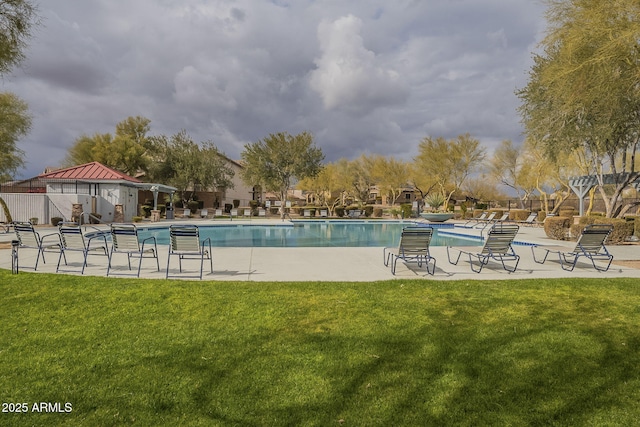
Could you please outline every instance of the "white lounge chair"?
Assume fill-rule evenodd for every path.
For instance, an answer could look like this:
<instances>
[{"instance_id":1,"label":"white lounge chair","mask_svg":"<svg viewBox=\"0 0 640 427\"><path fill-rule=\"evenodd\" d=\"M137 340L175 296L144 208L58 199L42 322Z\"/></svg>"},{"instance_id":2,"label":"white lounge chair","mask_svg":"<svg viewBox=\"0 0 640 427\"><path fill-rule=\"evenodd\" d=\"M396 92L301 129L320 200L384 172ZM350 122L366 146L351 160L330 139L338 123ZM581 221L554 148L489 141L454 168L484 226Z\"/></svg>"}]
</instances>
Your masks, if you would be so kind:
<instances>
[{"instance_id":1,"label":"white lounge chair","mask_svg":"<svg viewBox=\"0 0 640 427\"><path fill-rule=\"evenodd\" d=\"M80 273L83 274L87 264L87 258L91 251L102 251L104 255L108 258L108 247L106 237L108 233L98 230L87 233L83 232L80 226L74 225L63 225L59 226L60 238L62 244L57 266L55 272L64 271L69 271L78 272L75 270L61 270L60 265L62 258L65 257L65 264L66 266L68 259L65 253L69 251L74 252L81 252L83 257L83 261Z\"/></svg>"},{"instance_id":2,"label":"white lounge chair","mask_svg":"<svg viewBox=\"0 0 640 427\"><path fill-rule=\"evenodd\" d=\"M211 273L213 273L213 267L211 243L211 239L207 238L201 241L199 235L199 230L197 226L193 225L170 225L170 241L167 265L166 278L173 277L196 277L202 280L204 262L205 258L209 260ZM177 256L179 260L179 270L182 274L182 259L200 259L200 268L198 276L170 275L170 262L172 256Z\"/></svg>"},{"instance_id":3,"label":"white lounge chair","mask_svg":"<svg viewBox=\"0 0 640 427\"><path fill-rule=\"evenodd\" d=\"M40 234L35 231L34 227L31 223L19 222L14 222L13 225L19 245L19 250L26 248L37 249L37 255L34 267L34 270L37 270L40 256L42 256L43 263L46 263L44 254L46 249L57 248L56 252L60 250L62 244L59 233L51 233L40 236Z\"/></svg>"},{"instance_id":4,"label":"white lounge chair","mask_svg":"<svg viewBox=\"0 0 640 427\"><path fill-rule=\"evenodd\" d=\"M328 211L326 209L322 209L321 211L320 209L320 217L323 218L327 218L328 216Z\"/></svg>"},{"instance_id":5,"label":"white lounge chair","mask_svg":"<svg viewBox=\"0 0 640 427\"><path fill-rule=\"evenodd\" d=\"M423 262L425 263L427 272L432 275L435 273L436 261L430 254L429 249L430 242L433 235L433 227L408 227L403 229L398 248L383 248L383 258L385 266L391 265L391 272L395 275L397 261L401 259L405 262L417 262L420 268ZM432 261L433 268L428 267Z\"/></svg>"},{"instance_id":6,"label":"white lounge chair","mask_svg":"<svg viewBox=\"0 0 640 427\"><path fill-rule=\"evenodd\" d=\"M185 208L183 212L183 218L190 218L191 214L191 210L189 208Z\"/></svg>"},{"instance_id":7,"label":"white lounge chair","mask_svg":"<svg viewBox=\"0 0 640 427\"><path fill-rule=\"evenodd\" d=\"M206 219L208 215L208 209L205 208L200 210L200 214L201 218Z\"/></svg>"},{"instance_id":8,"label":"white lounge chair","mask_svg":"<svg viewBox=\"0 0 640 427\"><path fill-rule=\"evenodd\" d=\"M449 262L454 265L458 264L462 254L468 255L471 269L476 273L480 273L485 265L492 259L501 262L503 268L510 273L516 271L520 258L513 249L512 244L519 229L518 225L500 223L492 226L488 233L483 247L478 252L476 247L465 247L455 248L447 245L447 254ZM453 261L451 253L453 250L458 252L457 258ZM516 261L512 268L508 266L504 261ZM477 261L477 266L473 263Z\"/></svg>"},{"instance_id":9,"label":"white lounge chair","mask_svg":"<svg viewBox=\"0 0 640 427\"><path fill-rule=\"evenodd\" d=\"M132 224L111 224L111 230L112 244L109 256L109 261L107 271L107 276L110 276L114 253L122 253L127 255L128 265L129 270L131 270L131 258L136 257L140 258L136 277L140 276L142 260L146 254L150 254L146 258L156 258L157 271L160 270L159 265L157 244L155 236L147 237L140 242L136 226Z\"/></svg>"},{"instance_id":10,"label":"white lounge chair","mask_svg":"<svg viewBox=\"0 0 640 427\"><path fill-rule=\"evenodd\" d=\"M558 248L541 246L532 246L532 251L535 262L542 264L546 261L549 254L553 253L557 254L562 268L567 271L573 271L580 257L584 257L590 260L595 269L603 272L608 270L614 257L608 251L604 243L614 228L612 224L593 224L585 227L579 237L576 245L574 249L570 251L559 250ZM544 257L540 260L536 258L536 249L545 251ZM606 267L601 267L596 264L596 261L602 261L607 262Z\"/></svg>"}]
</instances>

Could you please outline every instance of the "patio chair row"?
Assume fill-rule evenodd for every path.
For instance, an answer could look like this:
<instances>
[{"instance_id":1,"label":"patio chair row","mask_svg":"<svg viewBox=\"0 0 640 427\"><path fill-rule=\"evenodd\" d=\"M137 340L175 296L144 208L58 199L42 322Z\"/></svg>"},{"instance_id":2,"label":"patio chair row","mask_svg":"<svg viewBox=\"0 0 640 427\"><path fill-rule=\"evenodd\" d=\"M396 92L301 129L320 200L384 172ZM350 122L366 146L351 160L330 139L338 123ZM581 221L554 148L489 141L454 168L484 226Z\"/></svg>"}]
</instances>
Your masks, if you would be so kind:
<instances>
[{"instance_id":1,"label":"patio chair row","mask_svg":"<svg viewBox=\"0 0 640 427\"><path fill-rule=\"evenodd\" d=\"M143 258L154 258L158 272L160 270L156 237L152 236L143 239L139 239L137 227L132 224L113 224L108 231L85 227L85 231L78 225L63 224L59 226L58 232L40 235L30 223L14 223L14 227L19 244L19 248L29 248L37 250L36 260L33 269L37 270L40 259L46 264L45 252L55 251L59 253L56 271L79 272L83 275L87 264L88 255L96 252L108 258L106 275L133 275L139 278ZM209 261L211 273L213 269L212 249L210 238L200 240L198 227L194 225L170 225L170 242L167 261L166 277L196 277L202 279L205 259ZM131 258L139 258L137 273L130 273L114 272L112 268L115 253L127 255L128 271L132 271ZM182 261L190 258L200 259L200 267L198 276L183 276ZM68 269L67 252L78 252L82 254L82 264L80 269ZM171 275L171 260L174 256L178 258L180 275ZM108 237L111 237L111 245L108 244ZM60 265L64 259L64 266Z\"/></svg>"},{"instance_id":2,"label":"patio chair row","mask_svg":"<svg viewBox=\"0 0 640 427\"><path fill-rule=\"evenodd\" d=\"M499 223L492 226L489 231L482 247L457 247L447 246L447 257L450 264L457 265L463 256L468 259L471 270L478 273L492 260L500 263L503 269L510 273L515 272L521 257L515 253L512 245L519 229L519 225ZM553 247L537 245L531 246L533 258L536 263L544 264L550 254L556 254L563 270L572 271L581 257L588 259L597 271L607 271L612 263L613 257L606 248L605 241L613 229L611 224L593 224L584 228L573 250L567 251ZM435 273L436 259L431 256L429 248L433 233L433 227L406 227L402 232L398 248L383 248L383 259L385 266L391 266L391 271L395 276L397 260L401 260L405 262L417 262L419 267L425 262L427 272L432 275ZM543 257L536 256L536 251L545 253ZM605 262L606 266L598 265L599 260Z\"/></svg>"}]
</instances>

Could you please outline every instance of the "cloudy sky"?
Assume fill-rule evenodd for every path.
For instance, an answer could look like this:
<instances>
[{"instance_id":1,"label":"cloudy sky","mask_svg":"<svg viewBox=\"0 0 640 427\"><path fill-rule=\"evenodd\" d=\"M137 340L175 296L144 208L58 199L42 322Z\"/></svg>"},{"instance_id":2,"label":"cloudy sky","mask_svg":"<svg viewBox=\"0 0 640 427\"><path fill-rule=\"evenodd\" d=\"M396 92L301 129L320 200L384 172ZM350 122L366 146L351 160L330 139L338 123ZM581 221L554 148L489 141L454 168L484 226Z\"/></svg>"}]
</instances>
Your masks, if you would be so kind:
<instances>
[{"instance_id":1,"label":"cloudy sky","mask_svg":"<svg viewBox=\"0 0 640 427\"><path fill-rule=\"evenodd\" d=\"M516 109L520 102L513 92L526 84L532 54L545 31L544 6L535 0L45 0L38 2L43 23L35 32L23 67L1 81L2 90L14 92L28 102L35 121L31 134L19 144L26 153L28 166L20 174L25 178L40 174L46 166L59 166L75 139L84 134L114 132L116 123L132 115L151 119L151 134L171 135L185 129L195 141L211 140L228 156L238 160L244 145L274 133L310 131L329 161L374 153L409 160L417 154L418 141L427 136L452 138L468 131L490 150L503 139L522 141L522 129Z\"/></svg>"}]
</instances>

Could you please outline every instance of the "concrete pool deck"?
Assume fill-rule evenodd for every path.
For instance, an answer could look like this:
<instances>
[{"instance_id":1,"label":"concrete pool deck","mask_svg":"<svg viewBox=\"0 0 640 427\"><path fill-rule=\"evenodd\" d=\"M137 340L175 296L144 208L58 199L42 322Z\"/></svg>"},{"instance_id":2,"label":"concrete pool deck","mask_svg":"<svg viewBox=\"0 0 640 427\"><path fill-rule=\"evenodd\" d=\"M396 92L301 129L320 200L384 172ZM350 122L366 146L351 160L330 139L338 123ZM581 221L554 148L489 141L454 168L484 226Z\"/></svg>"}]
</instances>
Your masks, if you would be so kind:
<instances>
[{"instance_id":1,"label":"concrete pool deck","mask_svg":"<svg viewBox=\"0 0 640 427\"><path fill-rule=\"evenodd\" d=\"M255 247L237 248L213 248L214 272L209 274L206 263L203 280L228 281L337 281L368 282L391 279L474 280L487 280L577 277L610 278L640 278L640 244L635 244L606 246L615 259L608 272L597 272L588 261L582 258L572 273L562 270L558 262L550 259L543 265L534 263L530 246L515 245L514 249L521 258L516 272L508 273L498 264L491 262L479 273L472 272L467 259L462 258L457 266L448 263L446 247L431 247L431 253L437 260L436 273L432 276L414 263L408 264L398 262L395 277L383 262L383 249L379 247L351 248L336 247L270 248ZM570 250L575 246L575 242L560 242L547 238L541 226L522 226L515 241L531 244L551 245ZM141 278L164 279L167 262L167 247L160 245L159 250L160 273L156 271L155 260L143 258ZM84 276L106 276L107 257L90 254ZM37 251L33 249L21 249L19 253L20 272L32 272ZM37 273L55 273L59 252L46 252L46 265L40 260ZM112 273L128 273L126 255L115 254L112 266ZM11 249L0 249L0 268L11 270ZM185 260L183 266L183 275L193 275L199 268L199 261ZM226 220L190 220L174 222L202 225L221 225L230 222ZM283 223L279 220L267 219L233 220L233 224L240 222L256 225ZM81 255L77 253L68 253L69 269L78 268L78 274L81 266ZM479 236L482 230L457 228L452 232ZM0 234L0 242L5 246L16 237L14 233ZM42 235L58 231L53 227L38 227L37 231ZM177 260L172 259L172 274L177 274ZM167 226L171 222L162 222L158 225ZM132 265L137 267L137 259L133 259Z\"/></svg>"}]
</instances>

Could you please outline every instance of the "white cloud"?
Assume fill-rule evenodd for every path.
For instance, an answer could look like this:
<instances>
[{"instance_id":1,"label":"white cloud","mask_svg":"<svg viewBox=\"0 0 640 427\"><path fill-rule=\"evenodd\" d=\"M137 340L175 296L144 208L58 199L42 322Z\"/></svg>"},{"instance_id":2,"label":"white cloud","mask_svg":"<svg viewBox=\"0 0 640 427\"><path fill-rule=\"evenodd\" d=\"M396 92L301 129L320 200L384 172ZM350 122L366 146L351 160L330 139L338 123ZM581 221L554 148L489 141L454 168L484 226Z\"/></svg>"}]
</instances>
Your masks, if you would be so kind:
<instances>
[{"instance_id":1,"label":"white cloud","mask_svg":"<svg viewBox=\"0 0 640 427\"><path fill-rule=\"evenodd\" d=\"M325 109L343 109L360 113L368 113L379 107L400 104L406 101L409 91L407 86L397 71L384 67L374 53L366 48L361 35L363 21L351 14L331 22L321 22L318 28L318 37L322 54L315 62L318 67L311 74L310 87L321 95Z\"/></svg>"}]
</instances>

